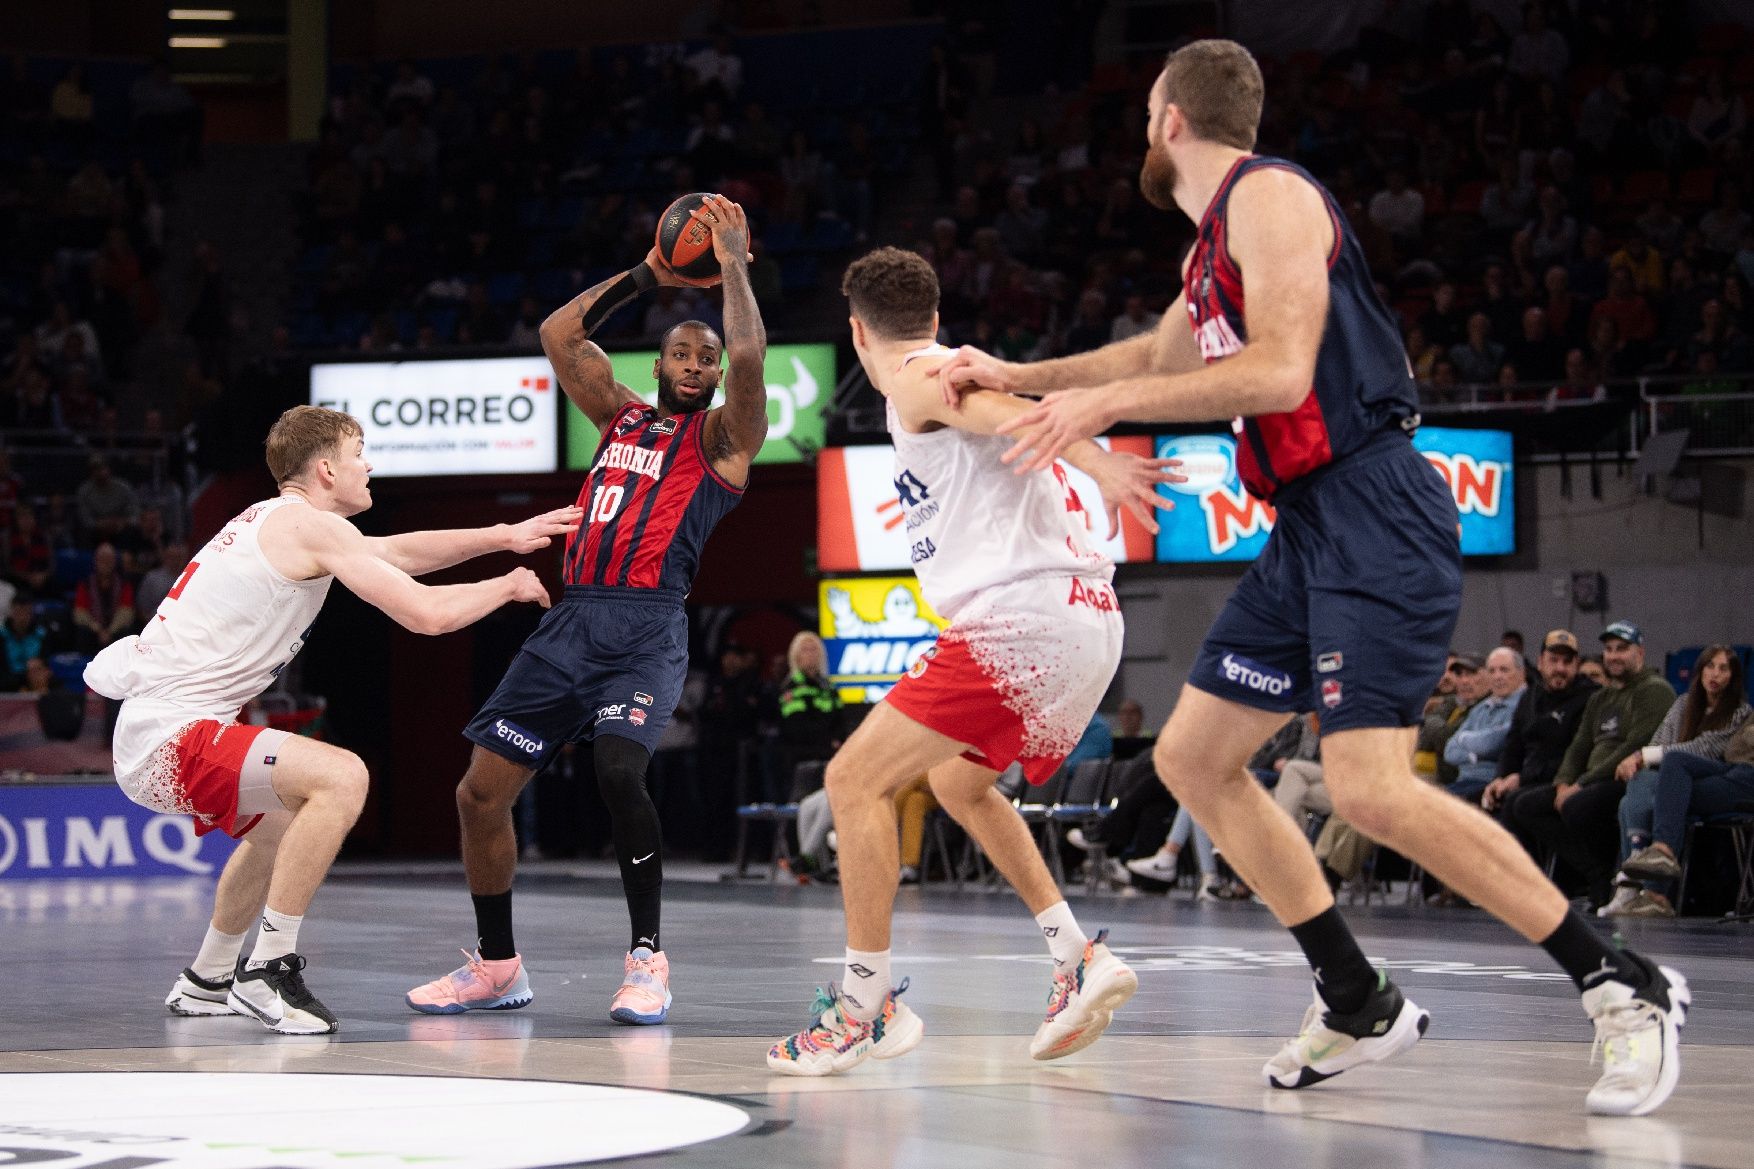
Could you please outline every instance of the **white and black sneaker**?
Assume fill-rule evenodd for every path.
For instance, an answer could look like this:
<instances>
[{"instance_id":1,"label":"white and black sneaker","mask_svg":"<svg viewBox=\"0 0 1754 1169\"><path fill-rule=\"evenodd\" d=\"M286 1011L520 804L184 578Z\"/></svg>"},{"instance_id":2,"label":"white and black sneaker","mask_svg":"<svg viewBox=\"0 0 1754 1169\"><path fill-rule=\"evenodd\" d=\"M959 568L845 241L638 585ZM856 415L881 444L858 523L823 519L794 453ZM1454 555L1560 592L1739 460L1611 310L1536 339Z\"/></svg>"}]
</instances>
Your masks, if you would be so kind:
<instances>
[{"instance_id":1,"label":"white and black sneaker","mask_svg":"<svg viewBox=\"0 0 1754 1169\"><path fill-rule=\"evenodd\" d=\"M1596 1025L1594 1051L1600 1052L1605 1070L1587 1097L1588 1112L1601 1115L1638 1116L1654 1110L1668 1098L1679 1080L1678 1037L1692 998L1686 980L1674 969L1659 966L1627 951L1622 956L1639 969L1644 983L1638 987L1609 977L1583 991L1583 1006Z\"/></svg>"},{"instance_id":2,"label":"white and black sneaker","mask_svg":"<svg viewBox=\"0 0 1754 1169\"><path fill-rule=\"evenodd\" d=\"M270 1030L282 1034L303 1035L332 1033L338 1030L338 1020L305 986L301 973L307 963L302 955L293 954L270 960L261 967L249 968L240 961L227 1001L237 1013L255 1016Z\"/></svg>"},{"instance_id":3,"label":"white and black sneaker","mask_svg":"<svg viewBox=\"0 0 1754 1169\"><path fill-rule=\"evenodd\" d=\"M208 980L195 973L192 968L185 968L178 977L164 1003L172 1014L191 1017L208 1016L226 1016L236 1013L229 1004L228 997L233 984L233 977L228 975L216 980Z\"/></svg>"},{"instance_id":4,"label":"white and black sneaker","mask_svg":"<svg viewBox=\"0 0 1754 1169\"><path fill-rule=\"evenodd\" d=\"M1306 1011L1298 1036L1287 1042L1262 1070L1268 1086L1286 1089L1306 1088L1357 1066L1389 1058L1415 1045L1429 1027L1430 1015L1408 999L1380 970L1376 987L1359 1011L1343 1015L1328 1008L1317 989L1313 1005Z\"/></svg>"}]
</instances>

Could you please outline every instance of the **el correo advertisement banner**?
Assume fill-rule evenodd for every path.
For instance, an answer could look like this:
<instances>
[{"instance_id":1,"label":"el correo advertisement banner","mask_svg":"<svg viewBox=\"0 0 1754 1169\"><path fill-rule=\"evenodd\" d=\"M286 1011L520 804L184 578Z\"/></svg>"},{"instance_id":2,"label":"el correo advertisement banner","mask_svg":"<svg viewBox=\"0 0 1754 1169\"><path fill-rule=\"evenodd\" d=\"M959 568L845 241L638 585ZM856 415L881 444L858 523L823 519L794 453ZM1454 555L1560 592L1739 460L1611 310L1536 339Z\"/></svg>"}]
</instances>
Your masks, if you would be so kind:
<instances>
[{"instance_id":1,"label":"el correo advertisement banner","mask_svg":"<svg viewBox=\"0 0 1754 1169\"><path fill-rule=\"evenodd\" d=\"M771 345L766 350L765 373L769 430L765 441L754 464L800 463L822 446L825 434L825 411L836 384L835 348L831 343ZM650 403L656 402L657 386L653 371L657 350L609 353L616 380ZM569 407L566 412L567 469L587 470L601 438L597 428L578 409ZM725 388L722 380L713 404L723 404Z\"/></svg>"},{"instance_id":2,"label":"el correo advertisement banner","mask_svg":"<svg viewBox=\"0 0 1754 1169\"><path fill-rule=\"evenodd\" d=\"M830 682L837 687L844 702L878 702L932 645L947 622L933 610L921 593L917 580L911 577L826 578L819 583L819 631L827 646Z\"/></svg>"},{"instance_id":3,"label":"el correo advertisement banner","mask_svg":"<svg viewBox=\"0 0 1754 1169\"><path fill-rule=\"evenodd\" d=\"M912 570L912 559L895 482L894 450L886 445L826 449L818 454L818 565L822 571ZM1081 507L1090 546L1118 563L1131 561L1150 562L1153 552L1152 535L1129 513L1123 512L1121 530L1114 539L1107 539L1107 521L1095 482L1070 464L1062 464ZM1097 439L1104 447L1150 457L1152 441L1147 435ZM1166 513L1159 512L1160 524Z\"/></svg>"},{"instance_id":4,"label":"el correo advertisement banner","mask_svg":"<svg viewBox=\"0 0 1754 1169\"><path fill-rule=\"evenodd\" d=\"M359 420L365 430L365 453L376 477L554 472L557 468L557 399L562 395L548 361L541 356L492 359L319 364L311 369L310 404L347 412Z\"/></svg>"},{"instance_id":5,"label":"el correo advertisement banner","mask_svg":"<svg viewBox=\"0 0 1754 1169\"><path fill-rule=\"evenodd\" d=\"M1158 561L1173 563L1253 560L1260 553L1274 524L1275 509L1245 492L1237 472L1235 439L1228 435L1159 436L1155 446L1159 457L1181 459L1188 482L1170 485L1181 506L1159 516ZM1423 427L1415 435L1414 444L1442 475L1451 489L1461 521L1461 550L1465 556L1504 555L1516 551L1513 439L1508 431Z\"/></svg>"},{"instance_id":6,"label":"el correo advertisement banner","mask_svg":"<svg viewBox=\"0 0 1754 1169\"><path fill-rule=\"evenodd\" d=\"M0 879L217 875L238 843L219 830L197 837L192 817L159 813L131 802L114 783L85 785L22 785L0 788Z\"/></svg>"}]
</instances>

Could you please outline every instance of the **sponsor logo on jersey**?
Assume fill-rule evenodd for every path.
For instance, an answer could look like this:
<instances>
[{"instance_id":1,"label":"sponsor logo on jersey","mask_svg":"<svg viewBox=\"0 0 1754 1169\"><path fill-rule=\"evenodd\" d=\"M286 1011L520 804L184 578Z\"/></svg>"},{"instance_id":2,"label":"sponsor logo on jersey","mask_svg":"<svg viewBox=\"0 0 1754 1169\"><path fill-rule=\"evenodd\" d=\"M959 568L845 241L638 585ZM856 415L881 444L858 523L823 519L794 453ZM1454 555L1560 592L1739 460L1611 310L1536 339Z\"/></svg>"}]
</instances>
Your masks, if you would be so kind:
<instances>
[{"instance_id":1,"label":"sponsor logo on jersey","mask_svg":"<svg viewBox=\"0 0 1754 1169\"><path fill-rule=\"evenodd\" d=\"M677 431L678 423L674 416L655 420L650 427L651 432L658 435L674 435Z\"/></svg>"},{"instance_id":2,"label":"sponsor logo on jersey","mask_svg":"<svg viewBox=\"0 0 1754 1169\"><path fill-rule=\"evenodd\" d=\"M635 708L630 708L627 713L627 718L630 723L637 726L644 725L646 720L647 712L641 709Z\"/></svg>"},{"instance_id":3,"label":"sponsor logo on jersey","mask_svg":"<svg viewBox=\"0 0 1754 1169\"><path fill-rule=\"evenodd\" d=\"M1316 668L1319 673L1335 673L1343 668L1343 654L1339 652L1325 653L1318 656Z\"/></svg>"},{"instance_id":4,"label":"sponsor logo on jersey","mask_svg":"<svg viewBox=\"0 0 1754 1169\"><path fill-rule=\"evenodd\" d=\"M642 692L635 692L632 699L637 703L648 706L652 705L654 701L653 697L649 694Z\"/></svg>"},{"instance_id":5,"label":"sponsor logo on jersey","mask_svg":"<svg viewBox=\"0 0 1754 1169\"><path fill-rule=\"evenodd\" d=\"M937 549L932 538L928 537L912 544L910 553L911 563L918 564L935 556Z\"/></svg>"},{"instance_id":6,"label":"sponsor logo on jersey","mask_svg":"<svg viewBox=\"0 0 1754 1169\"><path fill-rule=\"evenodd\" d=\"M625 720L628 712L628 705L624 703L605 705L596 712L596 723Z\"/></svg>"},{"instance_id":7,"label":"sponsor logo on jersey","mask_svg":"<svg viewBox=\"0 0 1754 1169\"><path fill-rule=\"evenodd\" d=\"M1324 707L1332 709L1338 706L1343 698L1343 692L1342 683L1336 679L1327 679L1322 682L1322 700Z\"/></svg>"},{"instance_id":8,"label":"sponsor logo on jersey","mask_svg":"<svg viewBox=\"0 0 1754 1169\"><path fill-rule=\"evenodd\" d=\"M1268 695L1281 696L1290 690L1292 683L1290 675L1234 653L1226 653L1221 660L1221 672L1228 681Z\"/></svg>"},{"instance_id":9,"label":"sponsor logo on jersey","mask_svg":"<svg viewBox=\"0 0 1754 1169\"><path fill-rule=\"evenodd\" d=\"M497 737L531 756L540 755L546 745L541 738L522 728L503 719L497 719L494 724L494 732Z\"/></svg>"},{"instance_id":10,"label":"sponsor logo on jersey","mask_svg":"<svg viewBox=\"0 0 1754 1169\"><path fill-rule=\"evenodd\" d=\"M918 657L908 669L907 676L917 678L925 672L930 662L938 654L938 646L934 644Z\"/></svg>"},{"instance_id":11,"label":"sponsor logo on jersey","mask_svg":"<svg viewBox=\"0 0 1754 1169\"><path fill-rule=\"evenodd\" d=\"M660 478L665 452L654 449L641 447L625 443L613 443L606 447L594 470L607 468L624 470L653 479Z\"/></svg>"},{"instance_id":12,"label":"sponsor logo on jersey","mask_svg":"<svg viewBox=\"0 0 1754 1169\"><path fill-rule=\"evenodd\" d=\"M1195 331L1196 338L1202 357L1209 362L1239 352L1244 346L1225 316L1217 315L1201 323Z\"/></svg>"},{"instance_id":13,"label":"sponsor logo on jersey","mask_svg":"<svg viewBox=\"0 0 1754 1169\"><path fill-rule=\"evenodd\" d=\"M1100 582L1086 582L1078 578L1073 578L1071 589L1067 601L1068 606L1082 605L1103 612L1118 612L1118 602L1112 589L1107 584Z\"/></svg>"}]
</instances>

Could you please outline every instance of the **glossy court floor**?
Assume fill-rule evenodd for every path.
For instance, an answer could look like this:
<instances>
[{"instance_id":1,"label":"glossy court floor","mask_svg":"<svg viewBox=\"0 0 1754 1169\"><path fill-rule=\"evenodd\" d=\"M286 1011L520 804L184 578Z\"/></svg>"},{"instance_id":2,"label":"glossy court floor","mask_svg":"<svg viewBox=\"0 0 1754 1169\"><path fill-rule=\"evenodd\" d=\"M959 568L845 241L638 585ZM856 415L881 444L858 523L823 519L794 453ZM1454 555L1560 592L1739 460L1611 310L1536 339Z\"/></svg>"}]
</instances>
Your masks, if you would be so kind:
<instances>
[{"instance_id":1,"label":"glossy court floor","mask_svg":"<svg viewBox=\"0 0 1754 1169\"><path fill-rule=\"evenodd\" d=\"M344 1021L335 1038L277 1038L245 1018L174 1019L160 1001L204 929L207 880L0 883L0 1074L0 1100L0 1145L28 1145L38 1119L14 1085L47 1083L95 1093L85 1120L147 1079L273 1092L289 1073L481 1078L653 1088L670 1100L716 1100L744 1113L727 1136L620 1162L670 1166L998 1167L1097 1166L1413 1166L1754 1166L1754 927L1709 921L1635 922L1622 927L1627 942L1684 970L1694 989L1679 1091L1649 1119L1587 1118L1582 1099L1593 1078L1589 1029L1571 985L1534 949L1476 911L1378 905L1347 910L1367 949L1434 1018L1427 1040L1399 1060L1296 1093L1264 1089L1259 1067L1298 1023L1311 993L1307 971L1264 907L1144 898L1073 900L1086 928L1111 927L1113 945L1140 973L1140 990L1098 1045L1059 1064L1033 1064L1025 1051L1051 976L1032 923L1008 894L905 889L897 906L896 967L929 1034L910 1056L817 1081L769 1076L762 1059L770 1040L803 1024L813 987L837 976L841 937L837 889L671 880L664 928L676 999L668 1026L627 1029L606 1020L625 940L623 903L607 868L548 867L521 875L515 907L536 1001L521 1012L424 1018L403 1006L405 990L455 965L473 926L459 871L349 870L323 890L303 929L309 984ZM282 1072L280 1077L49 1079L42 1072ZM582 1119L577 1153L522 1162L559 1165L593 1156ZM288 1113L284 1133L310 1137ZM588 1125L636 1124L633 1113ZM516 1150L518 1130L496 1137Z\"/></svg>"}]
</instances>

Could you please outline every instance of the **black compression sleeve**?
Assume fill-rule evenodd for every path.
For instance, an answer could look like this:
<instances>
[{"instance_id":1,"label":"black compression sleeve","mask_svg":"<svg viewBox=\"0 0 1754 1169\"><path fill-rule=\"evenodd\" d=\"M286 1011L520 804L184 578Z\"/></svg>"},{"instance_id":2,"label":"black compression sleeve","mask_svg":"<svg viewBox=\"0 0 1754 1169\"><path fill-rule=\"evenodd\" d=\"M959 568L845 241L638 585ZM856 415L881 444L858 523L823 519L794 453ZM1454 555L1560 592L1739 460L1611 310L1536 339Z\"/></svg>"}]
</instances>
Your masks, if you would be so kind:
<instances>
[{"instance_id":1,"label":"black compression sleeve","mask_svg":"<svg viewBox=\"0 0 1754 1169\"><path fill-rule=\"evenodd\" d=\"M642 261L609 286L582 314L581 323L584 334L588 337L610 315L623 304L635 296L657 286L657 276L646 263Z\"/></svg>"}]
</instances>

